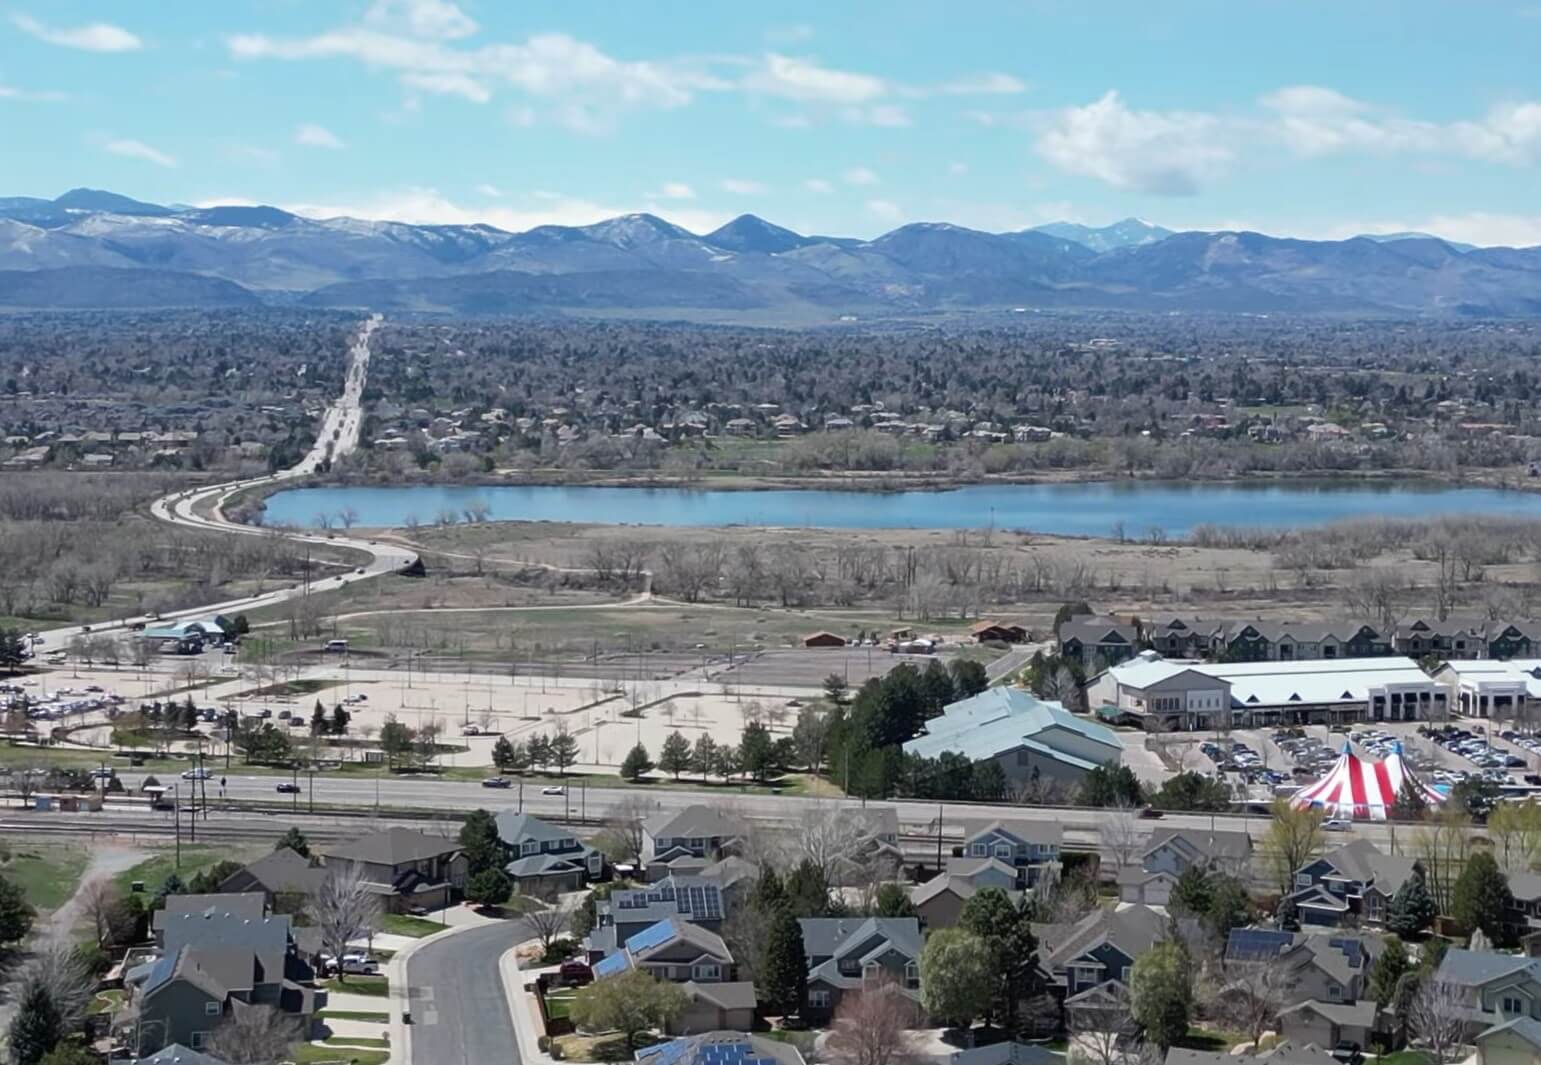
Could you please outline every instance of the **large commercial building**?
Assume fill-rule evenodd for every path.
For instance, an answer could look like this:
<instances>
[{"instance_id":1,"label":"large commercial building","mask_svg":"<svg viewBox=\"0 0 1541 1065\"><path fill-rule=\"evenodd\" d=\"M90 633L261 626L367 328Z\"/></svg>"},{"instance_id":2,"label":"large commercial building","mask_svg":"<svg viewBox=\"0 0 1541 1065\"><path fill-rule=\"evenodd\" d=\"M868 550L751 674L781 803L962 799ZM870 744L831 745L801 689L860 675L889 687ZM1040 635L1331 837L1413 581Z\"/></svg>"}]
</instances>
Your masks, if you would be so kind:
<instances>
[{"instance_id":1,"label":"large commercial building","mask_svg":"<svg viewBox=\"0 0 1541 1065\"><path fill-rule=\"evenodd\" d=\"M1541 659L1516 659L1505 661L1489 659L1467 659L1446 661L1434 674L1434 679L1447 687L1450 709L1465 716L1517 720L1528 719L1531 712L1541 706Z\"/></svg>"},{"instance_id":2,"label":"large commercial building","mask_svg":"<svg viewBox=\"0 0 1541 1065\"><path fill-rule=\"evenodd\" d=\"M1123 747L1116 734L1109 728L1069 713L1059 703L1043 702L1021 688L997 687L947 706L942 715L927 722L927 733L904 744L905 753L935 758L949 751L961 754L974 762L993 760L1000 764L1008 781L1024 785L1036 778L1076 783L1091 769L1121 759Z\"/></svg>"},{"instance_id":3,"label":"large commercial building","mask_svg":"<svg viewBox=\"0 0 1541 1065\"><path fill-rule=\"evenodd\" d=\"M1151 731L1201 730L1226 726L1245 728L1280 725L1343 724L1364 721L1402 721L1443 719L1448 705L1448 688L1427 675L1412 659L1396 656L1296 661L1209 663L1165 659L1148 650L1127 663L1108 668L1087 682L1088 701L1103 717L1132 721Z\"/></svg>"}]
</instances>

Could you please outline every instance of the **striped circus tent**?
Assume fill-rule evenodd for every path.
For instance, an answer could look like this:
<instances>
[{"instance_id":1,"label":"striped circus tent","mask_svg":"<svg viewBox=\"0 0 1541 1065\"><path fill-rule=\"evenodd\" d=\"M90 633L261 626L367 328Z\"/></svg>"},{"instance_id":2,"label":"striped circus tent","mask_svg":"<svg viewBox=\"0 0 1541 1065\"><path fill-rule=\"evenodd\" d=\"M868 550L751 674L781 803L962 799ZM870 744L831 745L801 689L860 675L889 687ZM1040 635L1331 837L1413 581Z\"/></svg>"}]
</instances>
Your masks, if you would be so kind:
<instances>
[{"instance_id":1,"label":"striped circus tent","mask_svg":"<svg viewBox=\"0 0 1541 1065\"><path fill-rule=\"evenodd\" d=\"M1330 818L1385 821L1405 781L1410 781L1431 807L1444 801L1444 795L1420 781L1405 764L1399 746L1384 761L1374 762L1358 757L1346 743L1342 755L1332 768L1320 781L1301 790L1289 802L1297 808L1318 807Z\"/></svg>"}]
</instances>

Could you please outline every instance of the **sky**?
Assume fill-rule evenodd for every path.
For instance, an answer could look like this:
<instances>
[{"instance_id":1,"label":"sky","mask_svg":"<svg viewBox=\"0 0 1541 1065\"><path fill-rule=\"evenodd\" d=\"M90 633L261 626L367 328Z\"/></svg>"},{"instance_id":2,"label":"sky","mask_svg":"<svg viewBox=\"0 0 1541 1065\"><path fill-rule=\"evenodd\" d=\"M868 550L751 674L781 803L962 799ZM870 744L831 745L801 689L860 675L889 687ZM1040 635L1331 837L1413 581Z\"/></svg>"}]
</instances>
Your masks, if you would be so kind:
<instances>
[{"instance_id":1,"label":"sky","mask_svg":"<svg viewBox=\"0 0 1541 1065\"><path fill-rule=\"evenodd\" d=\"M0 13L0 195L52 196L81 185L164 203L270 203L303 213L446 223L485 222L516 231L545 223L579 224L646 209L700 233L747 211L803 232L870 237L909 221L942 221L999 232L1061 219L1099 225L1132 215L1176 229L1242 228L1313 239L1416 229L1481 244L1541 245L1541 1L1263 0L883 2L751 3L503 0L20 0Z\"/></svg>"}]
</instances>

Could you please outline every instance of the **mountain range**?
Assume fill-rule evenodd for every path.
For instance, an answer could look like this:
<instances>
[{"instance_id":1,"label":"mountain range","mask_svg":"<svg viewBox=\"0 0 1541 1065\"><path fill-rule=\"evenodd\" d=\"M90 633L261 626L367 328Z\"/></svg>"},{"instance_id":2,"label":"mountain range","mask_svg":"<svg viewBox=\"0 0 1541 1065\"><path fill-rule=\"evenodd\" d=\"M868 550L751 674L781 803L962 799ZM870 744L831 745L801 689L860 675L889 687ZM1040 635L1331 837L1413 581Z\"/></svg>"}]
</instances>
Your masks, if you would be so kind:
<instances>
[{"instance_id":1,"label":"mountain range","mask_svg":"<svg viewBox=\"0 0 1541 1065\"><path fill-rule=\"evenodd\" d=\"M871 240L802 234L746 214L707 234L696 234L651 214L632 214L584 226L545 225L517 234L486 225L423 225L344 218L313 219L268 206L167 207L99 190L75 189L55 199L0 197L0 308L227 307L273 305L463 314L622 313L689 316L710 320L831 320L990 310L1054 308L1181 312L1490 316L1541 316L1541 248L1475 248L1416 233L1317 242L1248 232L1175 232L1133 218L1100 229L1060 222L1021 231L991 233L943 223L910 223Z\"/></svg>"}]
</instances>

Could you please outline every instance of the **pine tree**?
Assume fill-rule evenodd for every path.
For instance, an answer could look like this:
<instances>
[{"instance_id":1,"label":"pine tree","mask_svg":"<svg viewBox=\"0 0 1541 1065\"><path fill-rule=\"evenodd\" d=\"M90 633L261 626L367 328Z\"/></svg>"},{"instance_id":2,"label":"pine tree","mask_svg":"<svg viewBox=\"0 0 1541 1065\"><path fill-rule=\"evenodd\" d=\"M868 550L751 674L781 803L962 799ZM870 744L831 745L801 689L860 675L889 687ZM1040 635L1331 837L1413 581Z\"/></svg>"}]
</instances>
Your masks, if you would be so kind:
<instances>
[{"instance_id":1,"label":"pine tree","mask_svg":"<svg viewBox=\"0 0 1541 1065\"><path fill-rule=\"evenodd\" d=\"M42 1059L65 1035L61 1016L46 986L40 981L33 981L29 985L26 993L11 1023L8 1034L12 1061L17 1065L38 1065Z\"/></svg>"},{"instance_id":2,"label":"pine tree","mask_svg":"<svg viewBox=\"0 0 1541 1065\"><path fill-rule=\"evenodd\" d=\"M789 906L779 906L776 911L766 935L756 974L761 1001L770 1013L784 1016L798 1010L807 997L807 962L800 925Z\"/></svg>"},{"instance_id":3,"label":"pine tree","mask_svg":"<svg viewBox=\"0 0 1541 1065\"><path fill-rule=\"evenodd\" d=\"M578 749L578 743L575 737L563 729L559 729L553 736L549 742L549 755L551 763L556 767L559 775L565 776L566 769L577 761Z\"/></svg>"},{"instance_id":4,"label":"pine tree","mask_svg":"<svg viewBox=\"0 0 1541 1065\"><path fill-rule=\"evenodd\" d=\"M279 850L287 848L294 851L303 857L310 858L310 853L308 840L302 832L296 827L290 826L276 843L274 849Z\"/></svg>"},{"instance_id":5,"label":"pine tree","mask_svg":"<svg viewBox=\"0 0 1541 1065\"><path fill-rule=\"evenodd\" d=\"M1375 999L1378 1008L1384 1008L1391 1003L1402 975L1409 970L1410 964L1407 952L1400 938L1389 934L1385 939L1382 953L1375 961L1370 971L1369 982L1370 995Z\"/></svg>"},{"instance_id":6,"label":"pine tree","mask_svg":"<svg viewBox=\"0 0 1541 1065\"><path fill-rule=\"evenodd\" d=\"M1403 781L1389 813L1391 819L1397 821L1422 821L1428 812L1428 804L1421 791L1415 784L1411 776L1404 776Z\"/></svg>"},{"instance_id":7,"label":"pine tree","mask_svg":"<svg viewBox=\"0 0 1541 1065\"><path fill-rule=\"evenodd\" d=\"M1430 927L1437 913L1437 909L1428 891L1422 875L1415 869L1398 889L1389 904L1386 923L1388 930L1404 938L1417 936Z\"/></svg>"},{"instance_id":8,"label":"pine tree","mask_svg":"<svg viewBox=\"0 0 1541 1065\"><path fill-rule=\"evenodd\" d=\"M691 758L691 770L699 774L704 782L708 776L718 768L718 751L717 744L709 734L704 733L697 739Z\"/></svg>"},{"instance_id":9,"label":"pine tree","mask_svg":"<svg viewBox=\"0 0 1541 1065\"><path fill-rule=\"evenodd\" d=\"M639 783L644 775L653 769L654 765L644 745L637 743L626 755L620 770L622 778L633 783Z\"/></svg>"},{"instance_id":10,"label":"pine tree","mask_svg":"<svg viewBox=\"0 0 1541 1065\"><path fill-rule=\"evenodd\" d=\"M1472 855L1456 881L1452 892L1451 915L1464 929L1482 931L1492 943L1498 943L1504 940L1504 917L1514 904L1507 880L1490 851L1480 850Z\"/></svg>"},{"instance_id":11,"label":"pine tree","mask_svg":"<svg viewBox=\"0 0 1541 1065\"><path fill-rule=\"evenodd\" d=\"M327 719L326 712L319 697L314 706L310 724L310 729L312 736L319 736L327 732Z\"/></svg>"},{"instance_id":12,"label":"pine tree","mask_svg":"<svg viewBox=\"0 0 1541 1065\"><path fill-rule=\"evenodd\" d=\"M493 764L500 770L510 770L513 759L513 744L506 736L500 736L495 742L491 753Z\"/></svg>"},{"instance_id":13,"label":"pine tree","mask_svg":"<svg viewBox=\"0 0 1541 1065\"><path fill-rule=\"evenodd\" d=\"M20 887L4 876L0 876L0 945L20 941L30 932L35 916L35 910L26 899L24 891Z\"/></svg>"},{"instance_id":14,"label":"pine tree","mask_svg":"<svg viewBox=\"0 0 1541 1065\"><path fill-rule=\"evenodd\" d=\"M467 874L472 877L489 869L496 870L501 867L503 860L503 845L499 837L495 817L486 809L476 809L468 815L460 830L458 838L467 860Z\"/></svg>"},{"instance_id":15,"label":"pine tree","mask_svg":"<svg viewBox=\"0 0 1541 1065\"><path fill-rule=\"evenodd\" d=\"M787 904L793 914L799 917L821 917L826 915L829 907L830 884L825 870L810 859L804 858L784 881L784 888Z\"/></svg>"},{"instance_id":16,"label":"pine tree","mask_svg":"<svg viewBox=\"0 0 1541 1065\"><path fill-rule=\"evenodd\" d=\"M675 780L679 779L680 774L691 767L691 748L688 739L677 730L667 736L662 746L658 767L664 771L672 774Z\"/></svg>"}]
</instances>

